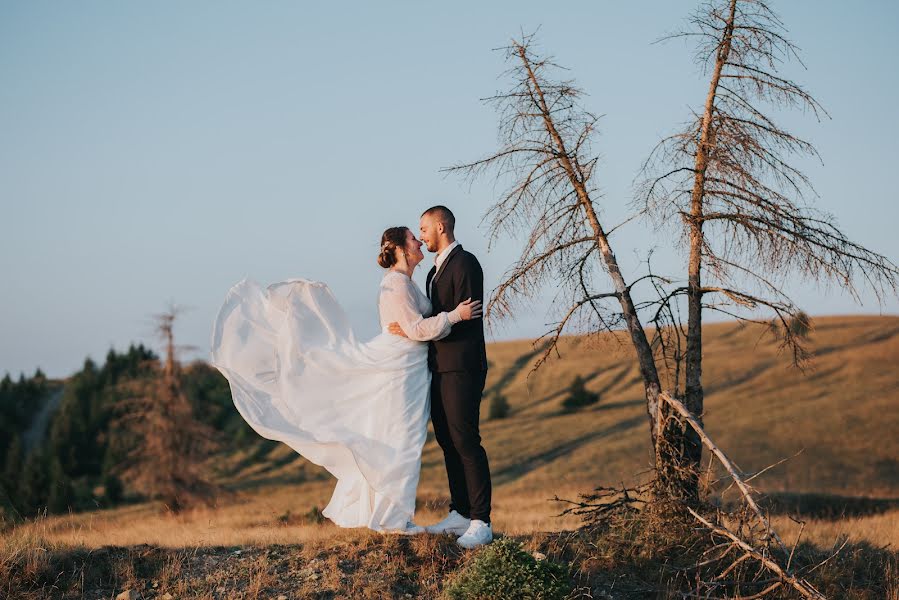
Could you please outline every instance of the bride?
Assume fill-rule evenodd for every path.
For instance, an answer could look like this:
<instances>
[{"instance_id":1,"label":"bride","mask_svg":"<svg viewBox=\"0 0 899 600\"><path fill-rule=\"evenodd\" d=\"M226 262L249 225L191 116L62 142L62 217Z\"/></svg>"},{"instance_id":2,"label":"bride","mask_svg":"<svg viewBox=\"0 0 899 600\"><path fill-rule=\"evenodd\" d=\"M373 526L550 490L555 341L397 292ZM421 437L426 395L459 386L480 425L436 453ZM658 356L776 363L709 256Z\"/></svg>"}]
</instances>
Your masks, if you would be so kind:
<instances>
[{"instance_id":1,"label":"bride","mask_svg":"<svg viewBox=\"0 0 899 600\"><path fill-rule=\"evenodd\" d=\"M230 290L215 322L211 349L212 363L229 381L234 404L244 419L261 436L287 444L304 457L328 470L338 481L324 515L341 527L360 527L411 534L424 531L413 523L416 493L430 409L428 355L428 341L446 337L455 323L481 317L480 302L468 299L453 310L431 316L431 303L410 276L423 259L422 244L407 227L393 227L383 232L378 263L386 272L380 284L378 306L382 333L365 343L357 340L340 305L324 283L294 278L265 287L245 278ZM388 333L389 323L398 322L408 337Z\"/></svg>"}]
</instances>

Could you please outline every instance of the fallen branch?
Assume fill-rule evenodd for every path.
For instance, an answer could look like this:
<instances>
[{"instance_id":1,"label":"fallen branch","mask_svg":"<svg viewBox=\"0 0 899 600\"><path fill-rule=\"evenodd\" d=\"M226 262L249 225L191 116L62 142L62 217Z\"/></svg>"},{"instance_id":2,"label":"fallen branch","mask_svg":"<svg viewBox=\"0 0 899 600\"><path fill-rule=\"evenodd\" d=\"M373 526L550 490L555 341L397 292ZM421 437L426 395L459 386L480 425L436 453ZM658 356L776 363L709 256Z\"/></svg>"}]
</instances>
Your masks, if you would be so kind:
<instances>
[{"instance_id":1,"label":"fallen branch","mask_svg":"<svg viewBox=\"0 0 899 600\"><path fill-rule=\"evenodd\" d=\"M687 507L688 511L701 523L710 530L731 540L736 545L755 558L767 568L778 575L782 580L790 585L806 598L817 600L826 600L826 598L804 579L798 578L785 571L777 562L757 550L728 529L722 526L714 525L691 508ZM771 586L765 593L773 590L776 586ZM762 596L756 595L756 598Z\"/></svg>"},{"instance_id":2,"label":"fallen branch","mask_svg":"<svg viewBox=\"0 0 899 600\"><path fill-rule=\"evenodd\" d=\"M756 515L766 530L777 543L781 551L786 555L788 551L786 546L772 528L753 497L751 491L732 463L724 453L711 439L705 432L694 416L683 403L673 397L667 392L663 391L658 397L674 408L697 433L706 447L713 453L728 472L743 495L748 505Z\"/></svg>"}]
</instances>

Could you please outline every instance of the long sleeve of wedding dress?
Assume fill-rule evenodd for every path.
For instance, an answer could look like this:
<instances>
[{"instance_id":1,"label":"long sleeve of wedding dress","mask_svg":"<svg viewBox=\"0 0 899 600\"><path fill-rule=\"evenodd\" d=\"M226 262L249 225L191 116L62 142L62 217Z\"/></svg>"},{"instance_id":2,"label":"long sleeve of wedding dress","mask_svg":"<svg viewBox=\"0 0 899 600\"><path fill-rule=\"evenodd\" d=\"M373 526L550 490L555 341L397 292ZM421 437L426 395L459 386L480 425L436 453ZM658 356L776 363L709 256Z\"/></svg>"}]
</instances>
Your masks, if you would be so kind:
<instances>
[{"instance_id":1,"label":"long sleeve of wedding dress","mask_svg":"<svg viewBox=\"0 0 899 600\"><path fill-rule=\"evenodd\" d=\"M414 514L416 492L430 409L430 374L427 364L428 344L417 340L432 339L448 334L452 320L446 312L430 318L431 304L414 282L401 273L387 273L382 281L379 299L379 318L383 327L396 320L414 340L384 332L364 343L357 340L344 312L326 284L295 278L264 287L247 279L231 288L216 319L211 346L211 361L229 381L234 405L250 426L263 437L285 443L309 461L323 467L336 478L336 487L323 514L339 526L382 530L403 529Z\"/></svg>"},{"instance_id":2,"label":"long sleeve of wedding dress","mask_svg":"<svg viewBox=\"0 0 899 600\"><path fill-rule=\"evenodd\" d=\"M439 340L448 335L453 325L461 320L457 311L440 313L430 317L423 316L430 313L431 307L430 302L413 281L406 275L392 271L385 275L381 285L379 300L379 313L384 331L391 322L398 322L410 340L419 341Z\"/></svg>"}]
</instances>

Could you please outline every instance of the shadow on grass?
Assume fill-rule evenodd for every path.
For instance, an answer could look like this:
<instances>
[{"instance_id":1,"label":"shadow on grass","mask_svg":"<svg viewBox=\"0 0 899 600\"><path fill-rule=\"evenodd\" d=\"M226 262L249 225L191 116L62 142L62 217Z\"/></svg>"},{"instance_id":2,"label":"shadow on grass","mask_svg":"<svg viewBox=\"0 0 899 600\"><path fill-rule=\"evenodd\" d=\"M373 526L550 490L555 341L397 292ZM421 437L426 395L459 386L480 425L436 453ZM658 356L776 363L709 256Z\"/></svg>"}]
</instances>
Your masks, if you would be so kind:
<instances>
[{"instance_id":1,"label":"shadow on grass","mask_svg":"<svg viewBox=\"0 0 899 600\"><path fill-rule=\"evenodd\" d=\"M646 420L645 416L640 416L618 422L608 427L585 434L558 445L552 449L522 458L514 464L504 468L493 471L491 478L494 485L503 485L514 481L526 475L532 471L566 456L587 445L599 439L645 424Z\"/></svg>"},{"instance_id":2,"label":"shadow on grass","mask_svg":"<svg viewBox=\"0 0 899 600\"><path fill-rule=\"evenodd\" d=\"M543 343L516 358L505 372L503 372L498 381L484 391L485 395L500 393L509 385L522 370L532 362L534 358L543 352L547 343Z\"/></svg>"},{"instance_id":3,"label":"shadow on grass","mask_svg":"<svg viewBox=\"0 0 899 600\"><path fill-rule=\"evenodd\" d=\"M843 496L820 493L798 493L781 492L768 494L761 499L760 506L773 515L786 515L827 520L837 520L845 518L870 516L884 513L899 508L899 498L876 498Z\"/></svg>"},{"instance_id":4,"label":"shadow on grass","mask_svg":"<svg viewBox=\"0 0 899 600\"><path fill-rule=\"evenodd\" d=\"M611 372L611 377L601 388L593 390L600 396L600 405L602 402L602 398L617 389L623 389L641 381L639 374L628 377L629 372L633 371L631 363L627 362L603 367L592 372L582 377L585 384L591 383L596 379ZM570 381L558 389L517 407L513 412L515 414L523 412L549 402L563 398L569 391Z\"/></svg>"},{"instance_id":5,"label":"shadow on grass","mask_svg":"<svg viewBox=\"0 0 899 600\"><path fill-rule=\"evenodd\" d=\"M278 446L280 442L264 438L260 438L254 448L236 464L221 473L222 476L235 476L248 467L259 463Z\"/></svg>"}]
</instances>

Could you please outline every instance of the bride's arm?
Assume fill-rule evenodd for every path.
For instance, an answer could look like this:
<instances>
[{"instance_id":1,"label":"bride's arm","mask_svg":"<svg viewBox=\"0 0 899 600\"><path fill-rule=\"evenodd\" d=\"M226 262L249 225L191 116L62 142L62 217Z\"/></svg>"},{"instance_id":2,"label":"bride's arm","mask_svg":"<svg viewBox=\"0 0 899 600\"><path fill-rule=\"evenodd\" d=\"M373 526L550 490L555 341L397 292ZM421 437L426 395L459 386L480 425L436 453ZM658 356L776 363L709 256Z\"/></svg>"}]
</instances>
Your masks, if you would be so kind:
<instances>
[{"instance_id":1,"label":"bride's arm","mask_svg":"<svg viewBox=\"0 0 899 600\"><path fill-rule=\"evenodd\" d=\"M462 318L458 307L450 312L443 312L428 318L423 317L418 309L411 281L401 281L396 278L388 286L383 287L381 301L389 304L389 310L385 311L402 329L407 338L418 341L427 341L440 339L448 335L453 324L460 322Z\"/></svg>"}]
</instances>

